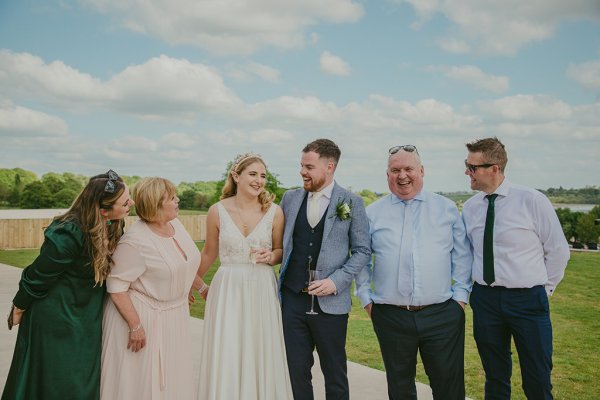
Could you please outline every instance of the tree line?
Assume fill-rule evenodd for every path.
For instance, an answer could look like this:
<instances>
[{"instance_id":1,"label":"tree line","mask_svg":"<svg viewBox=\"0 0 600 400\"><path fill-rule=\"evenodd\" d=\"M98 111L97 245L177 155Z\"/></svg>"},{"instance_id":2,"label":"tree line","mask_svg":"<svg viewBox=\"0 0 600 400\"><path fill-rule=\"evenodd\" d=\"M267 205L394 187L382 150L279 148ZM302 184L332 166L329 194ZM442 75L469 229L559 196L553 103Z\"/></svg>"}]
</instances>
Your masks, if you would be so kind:
<instances>
[{"instance_id":1,"label":"tree line","mask_svg":"<svg viewBox=\"0 0 600 400\"><path fill-rule=\"evenodd\" d=\"M46 173L39 179L35 173L19 168L12 169L0 169L0 207L7 207L28 209L45 208L68 208L85 185L89 177L83 175L66 172L61 174L52 172ZM567 208L557 208L557 214L566 237L571 243L590 243L597 242L600 235L600 205L597 205L588 213L573 211ZM231 163L229 162L220 180L214 181L180 182L177 187L180 209L189 210L205 210L219 200ZM547 195L553 203L575 203L600 204L600 191L600 187L586 187L582 189L565 189L561 187L540 190ZM277 196L275 200L278 204L287 188L283 187L276 174L268 172L267 177L266 189ZM476 192L454 192L452 193L439 193L453 200L460 206ZM367 205L386 194L364 189L357 193ZM130 187L142 178L139 176L121 176Z\"/></svg>"}]
</instances>

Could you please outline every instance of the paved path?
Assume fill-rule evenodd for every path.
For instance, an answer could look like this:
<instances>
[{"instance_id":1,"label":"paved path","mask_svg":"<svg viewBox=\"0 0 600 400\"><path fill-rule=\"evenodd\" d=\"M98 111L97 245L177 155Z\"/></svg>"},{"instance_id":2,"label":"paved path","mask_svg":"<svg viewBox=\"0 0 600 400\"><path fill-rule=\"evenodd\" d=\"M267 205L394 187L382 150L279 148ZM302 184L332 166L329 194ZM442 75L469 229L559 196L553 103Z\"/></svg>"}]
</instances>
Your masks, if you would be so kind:
<instances>
[{"instance_id":1,"label":"paved path","mask_svg":"<svg viewBox=\"0 0 600 400\"><path fill-rule=\"evenodd\" d=\"M17 330L8 331L6 325L6 316L17 288L22 269L0 264L0 314L3 319L0 328L0 393L3 389L12 357ZM384 373L352 362L348 362L348 372L352 399L387 400L387 387ZM315 400L325 400L323 384L323 378L317 360L313 369L313 379L315 390ZM200 343L202 332L202 320L195 318L191 318L191 326L193 338L193 343ZM432 400L431 389L426 385L417 382L418 400ZM194 348L195 371L199 374L199 348Z\"/></svg>"}]
</instances>

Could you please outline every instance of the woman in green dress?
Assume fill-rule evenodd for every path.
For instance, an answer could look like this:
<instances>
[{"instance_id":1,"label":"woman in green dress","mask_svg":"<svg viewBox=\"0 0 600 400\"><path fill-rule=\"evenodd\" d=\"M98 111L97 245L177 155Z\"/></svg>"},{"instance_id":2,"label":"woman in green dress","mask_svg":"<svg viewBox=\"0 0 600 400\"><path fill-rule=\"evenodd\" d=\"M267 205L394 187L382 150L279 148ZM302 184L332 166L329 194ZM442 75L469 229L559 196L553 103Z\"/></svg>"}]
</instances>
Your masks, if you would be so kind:
<instances>
[{"instance_id":1,"label":"woman in green dress","mask_svg":"<svg viewBox=\"0 0 600 400\"><path fill-rule=\"evenodd\" d=\"M44 399L70 399L93 400L99 398L101 343L101 328L105 288L103 284L110 270L111 256L123 232L124 220L133 204L127 187L116 173L111 170L106 173L92 177L67 212L63 215L55 218L45 232L45 239L39 255L31 265L24 269L8 320L9 329L14 325L20 324L12 361L1 400Z\"/></svg>"}]
</instances>

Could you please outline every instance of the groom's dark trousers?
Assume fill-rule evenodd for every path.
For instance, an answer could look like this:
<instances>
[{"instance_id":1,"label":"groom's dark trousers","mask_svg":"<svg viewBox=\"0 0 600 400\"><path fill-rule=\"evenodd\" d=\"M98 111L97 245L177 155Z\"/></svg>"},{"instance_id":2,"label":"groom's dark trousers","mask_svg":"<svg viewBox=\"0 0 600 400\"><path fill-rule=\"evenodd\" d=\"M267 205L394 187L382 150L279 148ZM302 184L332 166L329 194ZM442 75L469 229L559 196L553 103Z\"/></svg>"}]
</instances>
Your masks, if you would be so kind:
<instances>
[{"instance_id":1,"label":"groom's dark trousers","mask_svg":"<svg viewBox=\"0 0 600 400\"><path fill-rule=\"evenodd\" d=\"M316 296L314 302L314 309L318 314L313 316L305 313L311 309L311 296L305 293L296 293L284 286L282 292L282 302L284 334L288 364L293 392L294 400L313 400L313 393L311 368L314 363L313 353L315 346L319 355L320 366L325 378L326 400L349 399L349 391L345 348L348 314L337 315L324 313L320 308Z\"/></svg>"},{"instance_id":2,"label":"groom's dark trousers","mask_svg":"<svg viewBox=\"0 0 600 400\"><path fill-rule=\"evenodd\" d=\"M326 216L324 214L315 228L309 225L306 212L307 195L305 195L295 222L293 234L293 247L288 264L287 272L282 287L282 315L288 365L295 400L313 400L313 394L311 368L314 363L313 352L316 347L325 381L326 400L349 399L349 387L347 377L347 368L345 348L348 314L326 314L320 309L317 296L314 300L314 309L318 314L308 315L311 305L311 297L304 291L308 284L308 259L312 269L317 265L320 253Z\"/></svg>"}]
</instances>

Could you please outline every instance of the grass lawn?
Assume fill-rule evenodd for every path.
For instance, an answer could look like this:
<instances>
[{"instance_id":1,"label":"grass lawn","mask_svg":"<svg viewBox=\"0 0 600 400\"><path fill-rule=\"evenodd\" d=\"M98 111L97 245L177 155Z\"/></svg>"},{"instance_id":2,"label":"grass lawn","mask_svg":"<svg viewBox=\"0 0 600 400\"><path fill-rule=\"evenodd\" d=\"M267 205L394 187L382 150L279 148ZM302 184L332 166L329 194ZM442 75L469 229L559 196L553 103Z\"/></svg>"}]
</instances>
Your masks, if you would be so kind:
<instances>
[{"instance_id":1,"label":"grass lawn","mask_svg":"<svg viewBox=\"0 0 600 400\"><path fill-rule=\"evenodd\" d=\"M563 280L554 295L550 299L550 303L554 337L553 374L554 395L557 400L591 400L600 398L600 375L598 368L600 361L600 253L584 253L572 252L570 261ZM350 360L378 369L384 370L378 344L369 319L361 308L358 299L353 299L353 306L349 322L347 350ZM472 311L467 307L466 318L465 369L465 378L468 396L474 399L483 399L484 376L472 333ZM35 250L0 250L0 263L23 267L29 264L39 252ZM513 399L525 399L521 387L520 371L516 352L513 348ZM204 301L197 301L191 311L192 315L202 319L204 312ZM422 382L429 382L419 362L417 379ZM209 283L217 267L213 265L206 278Z\"/></svg>"}]
</instances>

